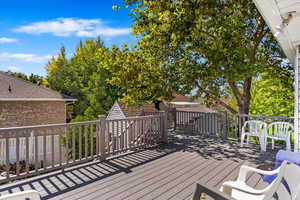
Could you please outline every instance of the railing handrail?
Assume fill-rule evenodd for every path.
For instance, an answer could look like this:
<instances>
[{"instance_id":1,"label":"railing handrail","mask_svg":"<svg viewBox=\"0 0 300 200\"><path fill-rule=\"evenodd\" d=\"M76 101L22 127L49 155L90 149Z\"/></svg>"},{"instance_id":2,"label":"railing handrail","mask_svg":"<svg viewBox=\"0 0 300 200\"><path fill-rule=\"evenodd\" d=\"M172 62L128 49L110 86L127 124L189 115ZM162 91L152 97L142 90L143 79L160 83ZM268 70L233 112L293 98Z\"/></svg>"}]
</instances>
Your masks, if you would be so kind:
<instances>
[{"instance_id":1,"label":"railing handrail","mask_svg":"<svg viewBox=\"0 0 300 200\"><path fill-rule=\"evenodd\" d=\"M145 116L140 116L132 117L128 117L121 119L107 119L105 120L110 122L113 121L122 121L131 120L144 119L157 118L160 116L154 115L149 115Z\"/></svg>"},{"instance_id":2,"label":"railing handrail","mask_svg":"<svg viewBox=\"0 0 300 200\"><path fill-rule=\"evenodd\" d=\"M83 125L94 124L99 123L99 120L96 120L92 121L77 122L67 123L52 124L40 125L26 126L14 127L0 128L0 131L12 131L19 130L32 129L47 128L60 127L64 127L78 125Z\"/></svg>"},{"instance_id":3,"label":"railing handrail","mask_svg":"<svg viewBox=\"0 0 300 200\"><path fill-rule=\"evenodd\" d=\"M265 118L280 119L285 119L290 120L294 119L294 117L284 116L276 116L268 115L270 116L266 115L253 115L249 114L251 115L247 114L232 114L233 116L242 117L250 117L261 118Z\"/></svg>"}]
</instances>

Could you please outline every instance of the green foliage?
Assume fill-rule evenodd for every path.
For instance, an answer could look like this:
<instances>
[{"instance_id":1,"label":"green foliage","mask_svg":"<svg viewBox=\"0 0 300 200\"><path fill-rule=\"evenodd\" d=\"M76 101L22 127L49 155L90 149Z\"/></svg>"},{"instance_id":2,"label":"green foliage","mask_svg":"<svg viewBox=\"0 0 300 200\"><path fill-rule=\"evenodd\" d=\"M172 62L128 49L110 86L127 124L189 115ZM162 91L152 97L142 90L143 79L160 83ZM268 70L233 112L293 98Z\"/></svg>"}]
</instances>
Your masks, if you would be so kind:
<instances>
[{"instance_id":1,"label":"green foliage","mask_svg":"<svg viewBox=\"0 0 300 200\"><path fill-rule=\"evenodd\" d=\"M47 82L43 76L39 76L39 75L32 74L28 76L25 74L18 72L14 72L8 71L7 73L17 78L30 82L32 82L32 83L44 86L47 86Z\"/></svg>"},{"instance_id":2,"label":"green foliage","mask_svg":"<svg viewBox=\"0 0 300 200\"><path fill-rule=\"evenodd\" d=\"M114 76L110 82L126 91L125 98L128 101L136 102L142 99L150 100L163 99L170 99L174 92L185 94L194 94L205 98L207 104L220 104L232 112L248 113L251 97L250 91L252 83L252 78L272 68L281 68L283 55L277 43L256 8L252 1L240 0L206 0L202 1L192 0L167 1L163 0L152 0L148 1L136 0L126 0L125 6L136 6L130 11L134 21L133 32L139 40L137 47L130 50L126 47L122 49L113 49L111 60L104 65L113 72ZM236 99L238 109L233 108L221 99L230 95Z\"/></svg>"},{"instance_id":3,"label":"green foliage","mask_svg":"<svg viewBox=\"0 0 300 200\"><path fill-rule=\"evenodd\" d=\"M120 95L120 88L111 85L106 81L111 78L111 73L102 66L102 60L96 56L99 51L104 53L109 51L109 49L105 48L103 43L99 38L95 40L88 40L84 43L80 42L76 49L74 54L71 58L67 59L64 47L62 47L57 58L53 57L46 67L48 73L47 78L49 85L49 87L64 94L70 95L78 100L73 106L72 111L76 118L74 121L91 120L96 119L98 114L107 114L114 102Z\"/></svg>"},{"instance_id":4,"label":"green foliage","mask_svg":"<svg viewBox=\"0 0 300 200\"><path fill-rule=\"evenodd\" d=\"M293 116L294 106L294 99L293 80L291 75L286 77L286 82L283 82L284 78L277 75L264 73L255 80L253 86L252 91L252 101L250 107L250 114L260 115L283 116Z\"/></svg>"}]
</instances>

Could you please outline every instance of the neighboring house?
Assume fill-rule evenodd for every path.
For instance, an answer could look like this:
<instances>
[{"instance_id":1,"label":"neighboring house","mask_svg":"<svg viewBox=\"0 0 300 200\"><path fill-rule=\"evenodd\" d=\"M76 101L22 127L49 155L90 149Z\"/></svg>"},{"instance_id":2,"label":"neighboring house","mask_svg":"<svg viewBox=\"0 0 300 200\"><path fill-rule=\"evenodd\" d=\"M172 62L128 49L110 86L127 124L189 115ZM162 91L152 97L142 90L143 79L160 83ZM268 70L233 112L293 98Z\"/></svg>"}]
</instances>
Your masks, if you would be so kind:
<instances>
[{"instance_id":1,"label":"neighboring house","mask_svg":"<svg viewBox=\"0 0 300 200\"><path fill-rule=\"evenodd\" d=\"M49 124L66 123L66 103L76 101L76 99L59 93L47 88L30 83L14 77L3 72L0 72L0 128L39 125ZM38 153L39 160L43 160L43 149L45 142L43 136L37 136L38 144L38 149L36 150L35 145L34 131L32 131L29 140L29 159L34 160L35 151L39 152ZM9 161L13 163L16 161L16 139L10 139ZM6 162L6 139L0 139L0 165ZM24 160L26 156L26 143L25 138L20 135L19 142L20 146L19 159ZM51 149L51 136L46 136L46 144L47 150L46 157L48 161L51 161L53 153ZM54 135L54 145L57 146L60 144L59 132L52 132L56 130L51 129L51 134ZM58 163L59 155L58 149L56 149L54 153L55 164ZM66 159L63 155L62 160Z\"/></svg>"},{"instance_id":2,"label":"neighboring house","mask_svg":"<svg viewBox=\"0 0 300 200\"><path fill-rule=\"evenodd\" d=\"M134 107L135 106L129 106L123 103L116 101L109 112L107 118L108 120L119 119L124 119L130 117L142 116L148 113L154 113L160 111L156 109L154 104L144 103L142 105Z\"/></svg>"},{"instance_id":3,"label":"neighboring house","mask_svg":"<svg viewBox=\"0 0 300 200\"><path fill-rule=\"evenodd\" d=\"M30 83L14 77L3 72L0 72L0 128L9 127L23 126L38 125L47 124L66 123L66 103L75 101L77 100L69 96L63 95L57 92L47 88Z\"/></svg>"},{"instance_id":4,"label":"neighboring house","mask_svg":"<svg viewBox=\"0 0 300 200\"><path fill-rule=\"evenodd\" d=\"M200 97L195 99L182 95L175 94L173 99L169 102L166 103L169 105L171 106L169 107L175 107L177 111L178 110L181 111L200 112L215 112L221 109L225 109L221 106L213 106L209 107L205 105L204 99ZM223 99L223 101L227 102L230 100L228 99Z\"/></svg>"}]
</instances>

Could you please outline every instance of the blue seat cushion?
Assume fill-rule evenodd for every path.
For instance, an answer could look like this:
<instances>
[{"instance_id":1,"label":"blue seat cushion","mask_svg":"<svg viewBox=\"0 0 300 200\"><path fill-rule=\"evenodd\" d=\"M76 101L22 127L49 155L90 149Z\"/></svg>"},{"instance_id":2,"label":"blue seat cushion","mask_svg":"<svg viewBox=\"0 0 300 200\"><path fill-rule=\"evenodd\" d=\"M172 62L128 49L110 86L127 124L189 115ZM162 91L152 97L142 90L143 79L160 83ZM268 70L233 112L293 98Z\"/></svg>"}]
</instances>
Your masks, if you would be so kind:
<instances>
[{"instance_id":1,"label":"blue seat cushion","mask_svg":"<svg viewBox=\"0 0 300 200\"><path fill-rule=\"evenodd\" d=\"M275 166L274 164L274 169L276 169L281 166L282 162L286 160L299 166L300 166L300 152L293 152L289 151L281 150L276 154ZM272 182L276 179L277 175L266 175L261 178L266 182L270 184Z\"/></svg>"}]
</instances>

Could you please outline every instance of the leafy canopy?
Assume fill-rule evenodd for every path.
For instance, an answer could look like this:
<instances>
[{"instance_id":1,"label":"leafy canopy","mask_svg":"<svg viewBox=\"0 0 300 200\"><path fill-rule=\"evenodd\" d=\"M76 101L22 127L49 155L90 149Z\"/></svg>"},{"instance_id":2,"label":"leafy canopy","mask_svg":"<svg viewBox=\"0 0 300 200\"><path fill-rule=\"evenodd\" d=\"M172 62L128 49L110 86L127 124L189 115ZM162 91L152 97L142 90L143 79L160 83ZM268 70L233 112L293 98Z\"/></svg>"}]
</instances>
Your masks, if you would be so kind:
<instances>
[{"instance_id":1,"label":"leafy canopy","mask_svg":"<svg viewBox=\"0 0 300 200\"><path fill-rule=\"evenodd\" d=\"M51 59L46 67L48 73L47 78L49 85L49 87L64 94L70 95L78 100L74 105L68 108L72 115L76 117L75 121L89 120L96 119L99 114L107 114L116 99L120 96L121 92L118 87L110 85L107 80L111 78L111 73L101 65L102 60L97 57L98 52L100 51L104 53L111 51L105 47L102 41L99 38L95 40L88 40L84 42L80 42L75 51L74 55L70 59L66 58L65 48L62 47L58 56Z\"/></svg>"},{"instance_id":2,"label":"leafy canopy","mask_svg":"<svg viewBox=\"0 0 300 200\"><path fill-rule=\"evenodd\" d=\"M192 94L196 97L201 96L205 98L207 104L220 104L233 113L248 113L251 99L251 93L252 79L262 73L276 68L285 70L285 66L281 64L284 56L266 24L255 7L252 1L240 0L180 0L176 1L154 0L144 1L140 0L128 0L123 3L128 7L132 7L131 12L134 21L133 32L139 40L135 48L130 49L126 46L122 49L115 48L108 54L112 56L109 61L104 59L104 65L113 73L113 77L109 82L126 90L125 100L135 102L142 100L154 101L158 99L170 99L173 93ZM237 109L223 102L221 97L227 97L231 95L235 98L238 107Z\"/></svg>"}]
</instances>

